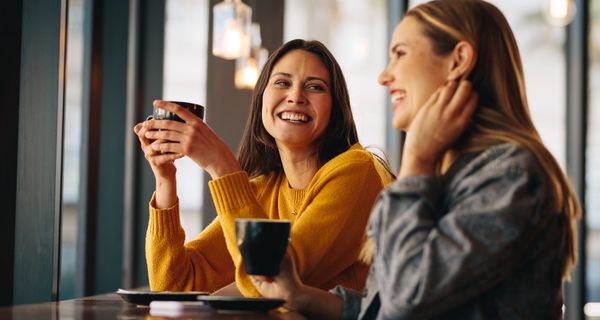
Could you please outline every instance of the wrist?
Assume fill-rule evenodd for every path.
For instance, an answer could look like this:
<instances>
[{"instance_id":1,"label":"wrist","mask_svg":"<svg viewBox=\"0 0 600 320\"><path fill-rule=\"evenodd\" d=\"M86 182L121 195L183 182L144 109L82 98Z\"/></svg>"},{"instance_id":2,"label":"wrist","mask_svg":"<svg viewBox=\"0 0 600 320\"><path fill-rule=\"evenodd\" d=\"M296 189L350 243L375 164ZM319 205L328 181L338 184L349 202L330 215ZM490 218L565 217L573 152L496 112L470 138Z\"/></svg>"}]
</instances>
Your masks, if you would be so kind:
<instances>
[{"instance_id":1,"label":"wrist","mask_svg":"<svg viewBox=\"0 0 600 320\"><path fill-rule=\"evenodd\" d=\"M163 185L174 184L176 180L176 170L170 171L170 170L166 172L161 172L157 173L155 170L154 173L155 183L158 188L159 185Z\"/></svg>"},{"instance_id":2,"label":"wrist","mask_svg":"<svg viewBox=\"0 0 600 320\"><path fill-rule=\"evenodd\" d=\"M221 177L228 174L236 172L242 170L239 164L236 159L234 162L226 163L219 163L221 164L215 166L207 167L206 170L209 174L213 180Z\"/></svg>"},{"instance_id":3,"label":"wrist","mask_svg":"<svg viewBox=\"0 0 600 320\"><path fill-rule=\"evenodd\" d=\"M168 189L176 187L176 179L175 175L171 176L165 177L160 176L156 176L155 179L155 186L156 190Z\"/></svg>"},{"instance_id":4,"label":"wrist","mask_svg":"<svg viewBox=\"0 0 600 320\"><path fill-rule=\"evenodd\" d=\"M435 174L436 161L432 161L428 159L427 160L414 158L415 157L408 157L402 160L400 171L398 175L398 179L409 176L426 175L431 174Z\"/></svg>"},{"instance_id":5,"label":"wrist","mask_svg":"<svg viewBox=\"0 0 600 320\"><path fill-rule=\"evenodd\" d=\"M155 205L157 209L163 209L172 207L177 201L176 181L173 177L173 179L156 179L155 200Z\"/></svg>"},{"instance_id":6,"label":"wrist","mask_svg":"<svg viewBox=\"0 0 600 320\"><path fill-rule=\"evenodd\" d=\"M298 286L295 291L290 293L286 300L286 308L292 311L297 311L302 313L302 309L303 311L309 303L308 301L310 297L310 293L308 291L308 287L302 284Z\"/></svg>"}]
</instances>

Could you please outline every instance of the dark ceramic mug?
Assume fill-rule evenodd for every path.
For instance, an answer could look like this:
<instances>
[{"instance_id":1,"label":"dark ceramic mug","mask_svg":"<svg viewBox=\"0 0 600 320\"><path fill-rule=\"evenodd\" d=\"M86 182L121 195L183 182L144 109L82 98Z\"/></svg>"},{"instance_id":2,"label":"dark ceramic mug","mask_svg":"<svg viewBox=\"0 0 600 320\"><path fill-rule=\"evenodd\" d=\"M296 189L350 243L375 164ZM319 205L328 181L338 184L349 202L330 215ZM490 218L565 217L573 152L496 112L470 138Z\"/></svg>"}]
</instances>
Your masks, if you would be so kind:
<instances>
[{"instance_id":1,"label":"dark ceramic mug","mask_svg":"<svg viewBox=\"0 0 600 320\"><path fill-rule=\"evenodd\" d=\"M172 120L182 122L186 122L175 114L164 109L160 108L154 108L152 115L147 117L147 120L153 119L158 120ZM204 113L204 106L197 104L188 102L174 101L168 101L168 102L176 104L190 111L194 114L201 119L203 119Z\"/></svg>"},{"instance_id":2,"label":"dark ceramic mug","mask_svg":"<svg viewBox=\"0 0 600 320\"><path fill-rule=\"evenodd\" d=\"M291 221L285 220L257 219L236 219L236 237L238 246L242 256L245 272L250 275L275 276L279 274L280 264L287 250L290 238Z\"/></svg>"}]
</instances>

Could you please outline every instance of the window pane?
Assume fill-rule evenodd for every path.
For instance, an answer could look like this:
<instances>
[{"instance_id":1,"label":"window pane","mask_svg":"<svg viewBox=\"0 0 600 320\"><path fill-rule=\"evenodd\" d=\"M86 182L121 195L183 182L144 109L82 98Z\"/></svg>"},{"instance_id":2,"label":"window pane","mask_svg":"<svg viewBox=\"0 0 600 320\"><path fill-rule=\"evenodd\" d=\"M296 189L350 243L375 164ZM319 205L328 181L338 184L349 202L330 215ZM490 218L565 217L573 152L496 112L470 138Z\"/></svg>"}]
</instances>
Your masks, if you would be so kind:
<instances>
[{"instance_id":1,"label":"window pane","mask_svg":"<svg viewBox=\"0 0 600 320\"><path fill-rule=\"evenodd\" d=\"M169 100L194 102L205 105L206 97L206 77L208 22L208 0L168 0L166 10L163 99ZM177 186L180 203L182 225L186 233L186 240L190 240L196 237L201 231L200 209L202 204L202 178L203 170L187 157L176 161L177 171ZM206 114L210 116L208 109Z\"/></svg>"},{"instance_id":2,"label":"window pane","mask_svg":"<svg viewBox=\"0 0 600 320\"><path fill-rule=\"evenodd\" d=\"M76 281L75 277L76 263L76 247L78 216L80 163L82 111L83 52L84 0L69 0L69 5L67 45L66 81L64 132L64 157L62 207L61 244L61 260L60 299L67 299L76 297Z\"/></svg>"},{"instance_id":3,"label":"window pane","mask_svg":"<svg viewBox=\"0 0 600 320\"><path fill-rule=\"evenodd\" d=\"M566 159L565 154L566 124L565 113L566 85L565 56L563 48L565 41L565 32L563 28L551 26L545 19L544 12L547 0L532 0L528 1L514 0L491 0L491 2L501 10L509 22L518 44L523 64L528 101L533 120L545 144L564 169ZM410 0L411 7L426 2L425 0Z\"/></svg>"},{"instance_id":4,"label":"window pane","mask_svg":"<svg viewBox=\"0 0 600 320\"><path fill-rule=\"evenodd\" d=\"M545 144L564 169L566 159L565 155L566 123L565 113L566 89L566 74L564 46L566 33L564 29L550 25L543 16L547 0L537 0L524 1L516 0L496 0L491 2L503 12L510 24L517 41L520 50L524 71L529 106L533 120Z\"/></svg>"},{"instance_id":5,"label":"window pane","mask_svg":"<svg viewBox=\"0 0 600 320\"><path fill-rule=\"evenodd\" d=\"M588 142L586 156L587 167L586 170L586 199L587 205L586 209L587 235L587 262L586 266L587 286L587 296L588 302L595 302L600 303L600 201L597 196L600 195L600 0L594 0L590 2L591 13L590 18L590 65L589 69L590 85L589 93ZM600 318L600 306L597 306L594 315Z\"/></svg>"},{"instance_id":6,"label":"window pane","mask_svg":"<svg viewBox=\"0 0 600 320\"><path fill-rule=\"evenodd\" d=\"M304 1L288 0L285 2L284 29L284 41L300 38L308 40L312 39L319 40L327 46L336 58L342 69L348 85L353 114L361 143L365 146L372 145L385 146L385 114L386 98L385 89L377 84L377 77L384 68L387 62L387 1L381 0L366 1L362 0L308 0Z\"/></svg>"}]
</instances>

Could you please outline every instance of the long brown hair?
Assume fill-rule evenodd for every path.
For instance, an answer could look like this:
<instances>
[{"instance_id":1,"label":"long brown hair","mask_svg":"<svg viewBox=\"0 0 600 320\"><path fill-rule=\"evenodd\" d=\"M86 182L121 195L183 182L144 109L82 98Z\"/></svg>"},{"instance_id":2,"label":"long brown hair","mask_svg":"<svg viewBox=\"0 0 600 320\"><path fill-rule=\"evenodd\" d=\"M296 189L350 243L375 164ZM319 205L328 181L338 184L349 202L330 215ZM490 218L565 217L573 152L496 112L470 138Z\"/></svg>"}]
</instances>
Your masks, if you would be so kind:
<instances>
[{"instance_id":1,"label":"long brown hair","mask_svg":"<svg viewBox=\"0 0 600 320\"><path fill-rule=\"evenodd\" d=\"M281 162L276 144L272 136L266 131L261 118L263 94L268 83L273 67L284 55L293 50L299 49L315 54L323 63L328 70L331 96L332 100L332 109L329 123L326 130L316 141L318 162L318 167L345 151L351 146L359 141L351 110L346 82L340 67L330 51L319 41L310 41L295 39L284 44L271 55L265 64L260 74L252 97L250 114L247 122L238 153L238 158L242 168L252 177L270 173L283 171Z\"/></svg>"},{"instance_id":2,"label":"long brown hair","mask_svg":"<svg viewBox=\"0 0 600 320\"><path fill-rule=\"evenodd\" d=\"M424 33L432 42L434 53L441 55L449 54L459 41L466 41L472 44L477 53L474 67L468 76L479 96L479 105L467 130L455 144L451 152L456 154L481 151L498 144L507 142L519 145L531 151L539 162L549 181L548 191L551 195L550 208L555 212L564 216L567 222L565 229L566 250L563 261L563 277L568 279L570 271L576 262L576 220L581 214L581 209L573 187L555 159L544 145L532 121L528 106L521 60L516 41L508 23L502 13L493 4L480 0L434 0L415 7L406 13L406 17L415 18L420 24Z\"/></svg>"}]
</instances>

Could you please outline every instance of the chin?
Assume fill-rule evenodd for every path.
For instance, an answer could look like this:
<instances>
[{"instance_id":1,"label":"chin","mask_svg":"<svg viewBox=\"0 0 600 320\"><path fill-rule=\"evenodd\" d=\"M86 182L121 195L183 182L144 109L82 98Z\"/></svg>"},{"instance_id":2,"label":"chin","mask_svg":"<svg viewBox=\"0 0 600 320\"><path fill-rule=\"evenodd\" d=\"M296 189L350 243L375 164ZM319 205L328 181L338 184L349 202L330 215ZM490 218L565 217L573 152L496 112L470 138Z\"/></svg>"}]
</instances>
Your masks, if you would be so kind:
<instances>
[{"instance_id":1,"label":"chin","mask_svg":"<svg viewBox=\"0 0 600 320\"><path fill-rule=\"evenodd\" d=\"M406 131L408 127L408 121L407 121L401 117L396 118L395 116L392 120L392 125L395 129L403 131Z\"/></svg>"}]
</instances>

